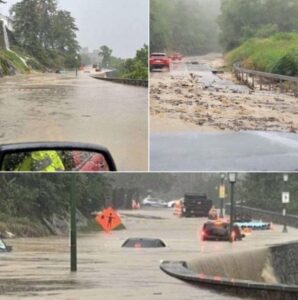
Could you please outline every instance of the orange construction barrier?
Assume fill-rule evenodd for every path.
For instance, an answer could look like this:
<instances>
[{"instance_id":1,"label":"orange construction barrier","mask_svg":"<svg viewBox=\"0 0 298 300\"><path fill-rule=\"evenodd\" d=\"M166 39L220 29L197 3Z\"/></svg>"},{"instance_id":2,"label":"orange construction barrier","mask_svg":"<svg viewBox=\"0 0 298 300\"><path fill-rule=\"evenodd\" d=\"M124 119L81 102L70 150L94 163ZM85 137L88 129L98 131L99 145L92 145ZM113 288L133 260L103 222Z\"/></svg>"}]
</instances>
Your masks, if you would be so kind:
<instances>
[{"instance_id":1,"label":"orange construction barrier","mask_svg":"<svg viewBox=\"0 0 298 300\"><path fill-rule=\"evenodd\" d=\"M140 203L137 201L136 200L132 200L132 209L140 209Z\"/></svg>"},{"instance_id":2,"label":"orange construction barrier","mask_svg":"<svg viewBox=\"0 0 298 300\"><path fill-rule=\"evenodd\" d=\"M181 201L177 201L174 206L174 210L173 214L179 217L183 216L182 215L182 206Z\"/></svg>"}]
</instances>

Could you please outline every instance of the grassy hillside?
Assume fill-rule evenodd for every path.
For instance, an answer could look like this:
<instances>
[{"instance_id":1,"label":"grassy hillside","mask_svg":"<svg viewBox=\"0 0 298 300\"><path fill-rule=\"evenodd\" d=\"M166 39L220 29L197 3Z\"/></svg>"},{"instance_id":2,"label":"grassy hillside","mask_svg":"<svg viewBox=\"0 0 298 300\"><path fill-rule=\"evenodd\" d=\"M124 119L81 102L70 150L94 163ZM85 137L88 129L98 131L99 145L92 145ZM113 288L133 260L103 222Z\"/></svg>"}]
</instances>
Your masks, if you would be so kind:
<instances>
[{"instance_id":1,"label":"grassy hillside","mask_svg":"<svg viewBox=\"0 0 298 300\"><path fill-rule=\"evenodd\" d=\"M292 76L298 76L298 33L279 33L267 38L253 38L247 41L237 48L227 54L226 59L229 64L233 64L239 61L243 67L256 70Z\"/></svg>"},{"instance_id":2,"label":"grassy hillside","mask_svg":"<svg viewBox=\"0 0 298 300\"><path fill-rule=\"evenodd\" d=\"M28 73L30 70L17 55L13 52L8 51L1 49L0 50L0 75L11 75L17 72L18 73Z\"/></svg>"}]
</instances>

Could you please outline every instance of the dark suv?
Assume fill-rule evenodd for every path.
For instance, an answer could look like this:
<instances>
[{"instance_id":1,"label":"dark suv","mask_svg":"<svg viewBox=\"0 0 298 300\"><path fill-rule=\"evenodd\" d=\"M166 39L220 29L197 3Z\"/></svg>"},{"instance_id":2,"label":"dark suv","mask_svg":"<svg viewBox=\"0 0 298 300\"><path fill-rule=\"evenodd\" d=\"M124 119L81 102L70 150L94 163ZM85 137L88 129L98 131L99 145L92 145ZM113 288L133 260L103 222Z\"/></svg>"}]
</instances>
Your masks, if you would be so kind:
<instances>
[{"instance_id":1,"label":"dark suv","mask_svg":"<svg viewBox=\"0 0 298 300\"><path fill-rule=\"evenodd\" d=\"M243 234L242 236L241 231L238 225L234 225L233 228L232 234L230 236L230 231L229 224L228 222L220 221L207 221L203 226L202 233L201 231L202 240L210 240L229 241L230 239L235 240L242 240Z\"/></svg>"}]
</instances>

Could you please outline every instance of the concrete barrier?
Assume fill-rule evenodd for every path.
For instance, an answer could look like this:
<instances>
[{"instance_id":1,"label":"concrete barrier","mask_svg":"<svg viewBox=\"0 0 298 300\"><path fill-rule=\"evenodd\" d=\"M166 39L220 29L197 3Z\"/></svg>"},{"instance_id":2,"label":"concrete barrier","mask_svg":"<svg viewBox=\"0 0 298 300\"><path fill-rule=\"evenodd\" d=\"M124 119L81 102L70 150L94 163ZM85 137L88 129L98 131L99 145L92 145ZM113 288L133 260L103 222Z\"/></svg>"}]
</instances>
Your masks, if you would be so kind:
<instances>
[{"instance_id":1,"label":"concrete barrier","mask_svg":"<svg viewBox=\"0 0 298 300\"><path fill-rule=\"evenodd\" d=\"M161 263L160 267L166 274L185 281L218 290L225 293L249 297L259 297L263 299L278 300L298 300L298 278L297 274L298 266L298 242L250 251L236 254L227 254L220 257L216 256L212 257L201 257L196 263L181 261L165 261ZM242 267L245 263L249 268L253 267L249 273L246 268ZM216 274L212 273L216 269ZM234 275L238 275L237 279ZM209 269L209 273L206 269Z\"/></svg>"},{"instance_id":2,"label":"concrete barrier","mask_svg":"<svg viewBox=\"0 0 298 300\"><path fill-rule=\"evenodd\" d=\"M148 80L132 79L114 78L109 78L96 75L89 75L92 77L96 79L108 81L118 83L131 85L144 87L148 87Z\"/></svg>"}]
</instances>

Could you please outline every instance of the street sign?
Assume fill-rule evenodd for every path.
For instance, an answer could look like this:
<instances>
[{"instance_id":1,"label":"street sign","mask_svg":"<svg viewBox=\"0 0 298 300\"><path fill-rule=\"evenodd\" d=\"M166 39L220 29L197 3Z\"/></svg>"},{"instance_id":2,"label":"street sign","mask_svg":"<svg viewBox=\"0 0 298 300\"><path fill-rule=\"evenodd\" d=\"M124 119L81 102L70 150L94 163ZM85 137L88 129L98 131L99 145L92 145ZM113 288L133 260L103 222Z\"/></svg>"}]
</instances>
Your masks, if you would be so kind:
<instances>
[{"instance_id":1,"label":"street sign","mask_svg":"<svg viewBox=\"0 0 298 300\"><path fill-rule=\"evenodd\" d=\"M290 201L290 193L288 192L282 192L282 203L285 204L289 203Z\"/></svg>"},{"instance_id":2,"label":"street sign","mask_svg":"<svg viewBox=\"0 0 298 300\"><path fill-rule=\"evenodd\" d=\"M104 209L100 214L99 213L95 219L96 223L100 225L106 232L110 232L122 223L120 218L116 211L110 207L106 209Z\"/></svg>"},{"instance_id":3,"label":"street sign","mask_svg":"<svg viewBox=\"0 0 298 300\"><path fill-rule=\"evenodd\" d=\"M219 190L219 197L220 199L224 199L225 197L225 185L220 185Z\"/></svg>"}]
</instances>

